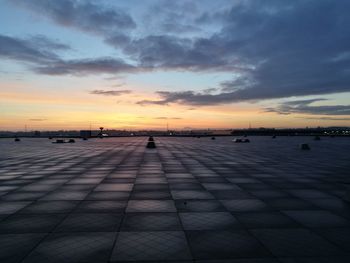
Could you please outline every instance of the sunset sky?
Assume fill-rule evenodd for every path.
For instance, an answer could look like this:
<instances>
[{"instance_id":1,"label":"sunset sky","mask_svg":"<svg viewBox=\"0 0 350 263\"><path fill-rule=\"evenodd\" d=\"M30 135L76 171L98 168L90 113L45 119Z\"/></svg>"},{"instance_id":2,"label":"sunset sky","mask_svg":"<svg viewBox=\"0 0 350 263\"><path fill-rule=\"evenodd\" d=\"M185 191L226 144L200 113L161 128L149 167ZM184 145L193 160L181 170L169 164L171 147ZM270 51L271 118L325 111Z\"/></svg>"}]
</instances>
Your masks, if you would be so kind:
<instances>
[{"instance_id":1,"label":"sunset sky","mask_svg":"<svg viewBox=\"0 0 350 263\"><path fill-rule=\"evenodd\" d=\"M38 130L75 129L97 128L103 126L109 129L165 129L168 122L170 129L233 128L259 127L350 126L350 1L344 0L259 1L235 0L165 1L155 0L100 1L46 0L0 0L0 130Z\"/></svg>"}]
</instances>

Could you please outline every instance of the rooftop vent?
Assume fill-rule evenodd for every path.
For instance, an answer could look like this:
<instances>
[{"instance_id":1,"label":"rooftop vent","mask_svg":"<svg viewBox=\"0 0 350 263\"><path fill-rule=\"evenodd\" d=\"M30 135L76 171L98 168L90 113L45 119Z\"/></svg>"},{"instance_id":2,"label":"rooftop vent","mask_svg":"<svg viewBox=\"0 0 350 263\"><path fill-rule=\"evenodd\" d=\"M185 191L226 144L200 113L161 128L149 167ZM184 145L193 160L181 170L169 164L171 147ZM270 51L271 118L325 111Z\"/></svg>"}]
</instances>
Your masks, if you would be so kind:
<instances>
[{"instance_id":1,"label":"rooftop vent","mask_svg":"<svg viewBox=\"0 0 350 263\"><path fill-rule=\"evenodd\" d=\"M148 141L146 148L147 148L151 149L156 148L155 142L153 141Z\"/></svg>"},{"instance_id":2,"label":"rooftop vent","mask_svg":"<svg viewBox=\"0 0 350 263\"><path fill-rule=\"evenodd\" d=\"M64 143L66 142L62 139L56 139L56 141L54 142L51 143Z\"/></svg>"},{"instance_id":3,"label":"rooftop vent","mask_svg":"<svg viewBox=\"0 0 350 263\"><path fill-rule=\"evenodd\" d=\"M311 149L309 145L305 143L304 143L300 145L300 149L303 150L310 150Z\"/></svg>"},{"instance_id":4,"label":"rooftop vent","mask_svg":"<svg viewBox=\"0 0 350 263\"><path fill-rule=\"evenodd\" d=\"M251 141L249 139L245 139L237 138L233 140L235 143L248 143Z\"/></svg>"}]
</instances>

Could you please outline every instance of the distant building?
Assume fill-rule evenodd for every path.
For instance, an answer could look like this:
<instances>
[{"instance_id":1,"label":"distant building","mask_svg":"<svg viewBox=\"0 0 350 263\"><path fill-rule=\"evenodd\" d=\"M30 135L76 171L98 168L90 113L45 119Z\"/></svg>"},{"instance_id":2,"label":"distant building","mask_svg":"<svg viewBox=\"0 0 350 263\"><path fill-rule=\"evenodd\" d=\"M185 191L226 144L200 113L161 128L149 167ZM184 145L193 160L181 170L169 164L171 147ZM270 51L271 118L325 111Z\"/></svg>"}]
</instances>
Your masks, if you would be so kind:
<instances>
[{"instance_id":1,"label":"distant building","mask_svg":"<svg viewBox=\"0 0 350 263\"><path fill-rule=\"evenodd\" d=\"M210 133L213 135L231 135L231 132L233 131L229 130L214 130Z\"/></svg>"},{"instance_id":2,"label":"distant building","mask_svg":"<svg viewBox=\"0 0 350 263\"><path fill-rule=\"evenodd\" d=\"M88 138L91 137L92 133L91 130L80 130L80 137L84 138Z\"/></svg>"}]
</instances>

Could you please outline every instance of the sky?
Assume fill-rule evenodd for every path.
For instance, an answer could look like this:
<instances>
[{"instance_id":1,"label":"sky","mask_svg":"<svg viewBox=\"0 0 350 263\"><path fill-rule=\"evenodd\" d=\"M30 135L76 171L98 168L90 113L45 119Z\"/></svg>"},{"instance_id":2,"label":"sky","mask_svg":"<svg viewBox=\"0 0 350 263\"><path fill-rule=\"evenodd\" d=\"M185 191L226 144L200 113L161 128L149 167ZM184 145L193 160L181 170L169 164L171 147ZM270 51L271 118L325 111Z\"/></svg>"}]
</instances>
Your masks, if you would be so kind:
<instances>
[{"instance_id":1,"label":"sky","mask_svg":"<svg viewBox=\"0 0 350 263\"><path fill-rule=\"evenodd\" d=\"M143 129L184 129L220 129L258 127L284 127L350 126L350 15L350 0L268 0L191 0L129 0L125 1L89 0L0 0L0 130L44 130L97 128L138 130Z\"/></svg>"}]
</instances>

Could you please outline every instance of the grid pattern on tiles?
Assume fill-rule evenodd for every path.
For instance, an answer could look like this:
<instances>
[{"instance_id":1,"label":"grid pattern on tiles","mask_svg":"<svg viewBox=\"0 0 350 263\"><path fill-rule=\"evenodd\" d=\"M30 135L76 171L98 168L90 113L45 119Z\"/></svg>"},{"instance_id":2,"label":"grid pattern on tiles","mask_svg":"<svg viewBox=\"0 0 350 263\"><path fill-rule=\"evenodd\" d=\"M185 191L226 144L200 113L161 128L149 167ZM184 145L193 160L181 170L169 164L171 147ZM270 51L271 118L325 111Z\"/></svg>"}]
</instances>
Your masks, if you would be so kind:
<instances>
[{"instance_id":1,"label":"grid pattern on tiles","mask_svg":"<svg viewBox=\"0 0 350 263\"><path fill-rule=\"evenodd\" d=\"M155 137L157 149L146 149L147 138L142 137L81 140L73 144L53 144L47 139L22 139L20 143L9 139L0 139L0 262L236 262L350 262L350 205L343 200L347 188L350 184L350 140L343 138L324 138L320 141L314 141L309 137L280 137L273 140L267 137L250 137L251 143L245 144L233 143L231 137L218 137L212 141L210 137L194 138ZM311 151L303 151L298 148L300 143L310 143Z\"/></svg>"}]
</instances>

